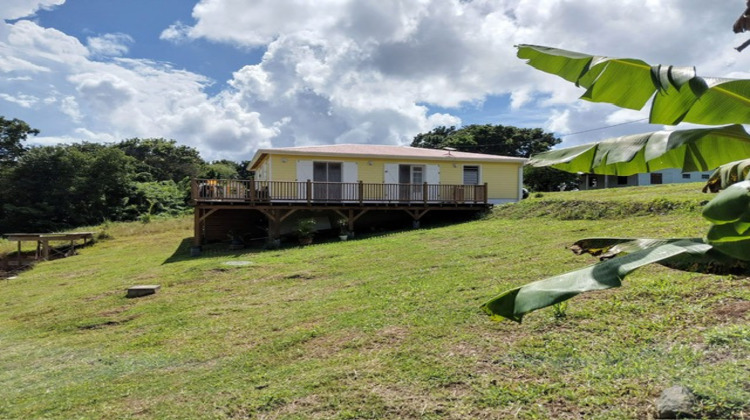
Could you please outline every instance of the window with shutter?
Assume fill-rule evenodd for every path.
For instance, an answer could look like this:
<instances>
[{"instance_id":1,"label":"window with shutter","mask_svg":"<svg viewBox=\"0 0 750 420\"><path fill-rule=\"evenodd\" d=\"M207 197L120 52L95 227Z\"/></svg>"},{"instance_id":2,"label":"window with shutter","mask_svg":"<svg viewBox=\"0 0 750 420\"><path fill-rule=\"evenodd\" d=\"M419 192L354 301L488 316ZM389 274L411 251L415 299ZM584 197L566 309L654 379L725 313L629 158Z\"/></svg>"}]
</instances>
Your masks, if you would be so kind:
<instances>
[{"instance_id":1,"label":"window with shutter","mask_svg":"<svg viewBox=\"0 0 750 420\"><path fill-rule=\"evenodd\" d=\"M463 166L463 185L479 185L480 178L479 177L479 166Z\"/></svg>"}]
</instances>

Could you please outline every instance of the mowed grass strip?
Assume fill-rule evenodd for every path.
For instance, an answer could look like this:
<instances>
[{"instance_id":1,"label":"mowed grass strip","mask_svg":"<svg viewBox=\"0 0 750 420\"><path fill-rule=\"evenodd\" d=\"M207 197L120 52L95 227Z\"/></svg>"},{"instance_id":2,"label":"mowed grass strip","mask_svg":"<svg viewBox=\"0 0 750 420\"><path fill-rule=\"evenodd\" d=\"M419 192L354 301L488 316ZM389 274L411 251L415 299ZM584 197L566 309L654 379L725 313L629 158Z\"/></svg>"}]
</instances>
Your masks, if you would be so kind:
<instances>
[{"instance_id":1,"label":"mowed grass strip","mask_svg":"<svg viewBox=\"0 0 750 420\"><path fill-rule=\"evenodd\" d=\"M597 262L593 257L577 257L565 248L577 239L593 236L702 237L707 227L697 210L666 212L637 217L583 221L546 217L511 219L500 216L455 225L401 232L364 239L266 251L219 251L189 259L185 239L192 235L190 218L107 226L113 238L84 249L75 257L42 263L13 280L0 280L0 387L0 418L510 418L645 418L653 411L652 403L662 389L678 383L691 387L700 397L702 416L739 417L747 414L750 397L750 332L747 327L750 292L749 278L682 272L658 266L643 268L626 279L623 288L580 296L571 301L564 318L556 318L550 309L528 315L523 324L492 321L477 308L486 300L505 289ZM145 298L125 299L125 288L138 284L161 284L159 293ZM681 193L655 187L648 192L676 202L685 199ZM595 200L616 200L630 189L596 192ZM251 263L243 266L224 264L239 261ZM582 191L574 199L586 200Z\"/></svg>"}]
</instances>

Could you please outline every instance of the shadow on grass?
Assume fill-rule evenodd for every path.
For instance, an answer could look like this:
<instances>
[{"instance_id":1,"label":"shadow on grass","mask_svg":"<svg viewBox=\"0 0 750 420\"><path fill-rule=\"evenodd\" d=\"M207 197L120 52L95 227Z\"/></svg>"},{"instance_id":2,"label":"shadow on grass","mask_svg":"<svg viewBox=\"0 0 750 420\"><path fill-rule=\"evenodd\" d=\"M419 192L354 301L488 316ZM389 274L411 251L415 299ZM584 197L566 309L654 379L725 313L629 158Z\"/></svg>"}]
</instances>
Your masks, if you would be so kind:
<instances>
[{"instance_id":1,"label":"shadow on grass","mask_svg":"<svg viewBox=\"0 0 750 420\"><path fill-rule=\"evenodd\" d=\"M190 249L192 241L192 237L187 237L180 242L175 250L170 257L165 260L161 265L172 263L179 262L195 258L190 256Z\"/></svg>"},{"instance_id":2,"label":"shadow on grass","mask_svg":"<svg viewBox=\"0 0 750 420\"><path fill-rule=\"evenodd\" d=\"M192 237L187 237L182 240L169 258L167 258L161 265L202 258L222 256L223 257L232 257L236 258L244 255L270 251L275 251L279 249L265 249L259 247L249 246L239 249L230 249L228 243L215 243L203 245L199 256L191 256ZM284 245L280 249L286 248Z\"/></svg>"}]
</instances>

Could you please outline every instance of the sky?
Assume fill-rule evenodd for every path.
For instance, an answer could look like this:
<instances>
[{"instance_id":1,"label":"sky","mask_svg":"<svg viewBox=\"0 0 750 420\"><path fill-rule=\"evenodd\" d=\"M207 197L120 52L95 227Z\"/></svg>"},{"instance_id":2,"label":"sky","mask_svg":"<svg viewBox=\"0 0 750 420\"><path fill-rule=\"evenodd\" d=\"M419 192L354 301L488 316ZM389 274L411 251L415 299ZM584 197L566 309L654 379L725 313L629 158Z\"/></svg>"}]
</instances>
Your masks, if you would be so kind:
<instances>
[{"instance_id":1,"label":"sky","mask_svg":"<svg viewBox=\"0 0 750 420\"><path fill-rule=\"evenodd\" d=\"M583 91L560 79L532 69L515 56L517 44L537 44L599 55L639 58L653 64L696 66L699 76L750 77L750 50L740 54L735 50L750 34L733 34L731 27L746 5L742 0L335 0L4 0L0 6L0 117L22 119L42 132L28 143L45 145L82 142L110 143L130 138L167 138L198 149L205 160L249 160L258 148L357 143L408 145L416 134L444 125L493 124L540 127L561 137L564 147L627 134L673 128L646 124L647 110L634 111L578 100Z\"/></svg>"}]
</instances>

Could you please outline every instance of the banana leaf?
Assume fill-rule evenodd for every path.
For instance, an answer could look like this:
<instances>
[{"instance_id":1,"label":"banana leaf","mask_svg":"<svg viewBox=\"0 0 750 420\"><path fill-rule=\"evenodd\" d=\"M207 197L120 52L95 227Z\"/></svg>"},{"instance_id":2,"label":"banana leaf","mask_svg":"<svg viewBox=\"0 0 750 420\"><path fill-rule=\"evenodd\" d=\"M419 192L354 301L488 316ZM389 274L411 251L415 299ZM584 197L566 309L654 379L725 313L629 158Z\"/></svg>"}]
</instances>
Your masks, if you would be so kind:
<instances>
[{"instance_id":1,"label":"banana leaf","mask_svg":"<svg viewBox=\"0 0 750 420\"><path fill-rule=\"evenodd\" d=\"M661 245L686 240L701 241L701 238L683 238L661 239L639 238L585 238L575 242L570 248L577 256L586 253L597 256L602 260L609 259L621 254L626 254Z\"/></svg>"},{"instance_id":2,"label":"banana leaf","mask_svg":"<svg viewBox=\"0 0 750 420\"><path fill-rule=\"evenodd\" d=\"M523 44L517 46L519 58L526 59L528 64L538 69L561 77L586 89L581 98L594 102L610 103L625 108L639 110L654 96L649 118L651 123L675 125L681 122L688 122L707 125L742 124L750 123L750 80L707 77L697 76L695 68L653 65L637 59L596 56L547 47Z\"/></svg>"},{"instance_id":3,"label":"banana leaf","mask_svg":"<svg viewBox=\"0 0 750 420\"><path fill-rule=\"evenodd\" d=\"M528 164L535 167L548 166L569 172L577 172L624 176L670 168L679 168L686 172L712 170L723 164L736 160L737 156L750 156L750 136L740 124L728 126L671 131L660 131L608 139L599 142L548 151L532 156Z\"/></svg>"},{"instance_id":4,"label":"banana leaf","mask_svg":"<svg viewBox=\"0 0 750 420\"><path fill-rule=\"evenodd\" d=\"M705 206L702 215L713 223L707 235L707 240L717 251L743 261L750 261L750 180L732 184L721 192Z\"/></svg>"},{"instance_id":5,"label":"banana leaf","mask_svg":"<svg viewBox=\"0 0 750 420\"><path fill-rule=\"evenodd\" d=\"M505 292L493 298L482 306L483 310L490 315L521 322L525 314L569 299L581 293L612 288L620 286L623 278L632 271L645 265L662 261L682 254L701 255L710 251L712 247L700 240L692 239L684 239L675 241L665 240L658 244L650 242L648 247L628 254L607 260L585 268L528 284ZM631 244L631 250L637 248L637 244Z\"/></svg>"},{"instance_id":6,"label":"banana leaf","mask_svg":"<svg viewBox=\"0 0 750 420\"><path fill-rule=\"evenodd\" d=\"M710 191L714 193L727 188L732 184L746 180L750 180L750 159L741 160L732 162L722 165L713 172L703 189L703 192Z\"/></svg>"},{"instance_id":7,"label":"banana leaf","mask_svg":"<svg viewBox=\"0 0 750 420\"><path fill-rule=\"evenodd\" d=\"M750 272L750 263L725 254L714 248L702 255L684 254L657 262L659 264L670 268L687 271L720 274L746 274ZM629 253L657 245L685 240L687 238L660 239L610 238L587 238L576 241L570 248L576 255L587 253L593 256L598 256L600 260L604 260L615 257L622 253ZM694 241L701 241L701 239L688 239Z\"/></svg>"}]
</instances>

